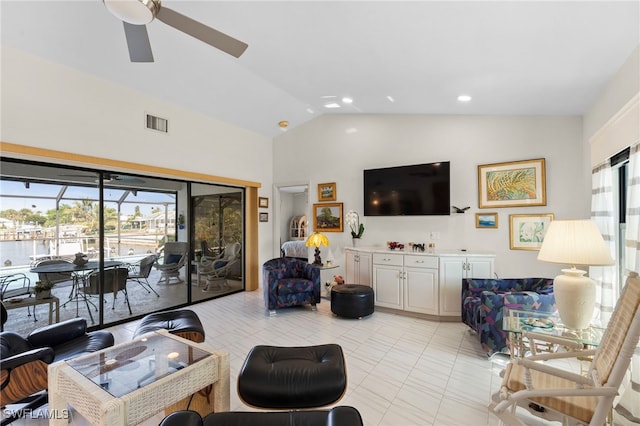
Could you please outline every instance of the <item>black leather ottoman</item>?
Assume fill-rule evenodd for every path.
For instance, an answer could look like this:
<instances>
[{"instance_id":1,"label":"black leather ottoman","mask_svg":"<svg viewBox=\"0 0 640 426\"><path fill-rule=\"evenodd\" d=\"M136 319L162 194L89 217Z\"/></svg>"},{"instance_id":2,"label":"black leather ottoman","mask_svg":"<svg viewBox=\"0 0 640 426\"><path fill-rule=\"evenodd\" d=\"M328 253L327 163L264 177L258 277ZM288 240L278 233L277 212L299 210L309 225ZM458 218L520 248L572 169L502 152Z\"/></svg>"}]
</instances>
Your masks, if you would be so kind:
<instances>
[{"instance_id":1,"label":"black leather ottoman","mask_svg":"<svg viewBox=\"0 0 640 426\"><path fill-rule=\"evenodd\" d=\"M340 346L335 343L315 346L295 347L255 346L248 355L238 377L238 394L245 403L251 406L265 408L292 409L320 407L334 403L342 397L346 389L346 372L343 352Z\"/></svg>"},{"instance_id":2,"label":"black leather ottoman","mask_svg":"<svg viewBox=\"0 0 640 426\"><path fill-rule=\"evenodd\" d=\"M362 426L363 422L360 413L352 406L338 406L325 410L304 410L269 412L241 412L237 411L212 413L202 419L198 413L191 411L177 411L164 418L159 426L294 426L298 425L313 426Z\"/></svg>"},{"instance_id":3,"label":"black leather ottoman","mask_svg":"<svg viewBox=\"0 0 640 426\"><path fill-rule=\"evenodd\" d=\"M334 286L331 291L331 311L335 314L339 316L351 318L361 318L369 315L374 312L374 293L372 288L366 285L352 284Z\"/></svg>"},{"instance_id":4,"label":"black leather ottoman","mask_svg":"<svg viewBox=\"0 0 640 426\"><path fill-rule=\"evenodd\" d=\"M185 309L181 310L168 311L150 314L142 318L142 319L135 331L133 337L134 339L144 334L163 329L167 330L171 333L192 341L199 343L205 342L205 333L201 321L195 312Z\"/></svg>"}]
</instances>

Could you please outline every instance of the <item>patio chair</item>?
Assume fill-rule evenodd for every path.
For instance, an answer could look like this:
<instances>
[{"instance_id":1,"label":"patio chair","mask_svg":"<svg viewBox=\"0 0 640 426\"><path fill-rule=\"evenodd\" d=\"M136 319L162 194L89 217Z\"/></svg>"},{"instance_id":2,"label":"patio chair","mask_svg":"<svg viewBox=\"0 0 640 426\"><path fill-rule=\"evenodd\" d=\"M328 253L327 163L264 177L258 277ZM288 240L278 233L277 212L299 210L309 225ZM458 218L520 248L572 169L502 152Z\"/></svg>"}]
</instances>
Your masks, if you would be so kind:
<instances>
[{"instance_id":1,"label":"patio chair","mask_svg":"<svg viewBox=\"0 0 640 426\"><path fill-rule=\"evenodd\" d=\"M160 271L161 277L157 283L162 283L169 284L171 279L173 278L177 279L177 283L184 282L180 276L180 270L185 264L187 258L188 244L185 242L166 242L162 251L163 251L163 263L155 263L155 268Z\"/></svg>"},{"instance_id":2,"label":"patio chair","mask_svg":"<svg viewBox=\"0 0 640 426\"><path fill-rule=\"evenodd\" d=\"M103 291L105 295L109 293L113 294L112 310L115 309L115 303L118 292L123 292L130 315L132 312L129 301L126 285L128 277L128 268L124 267L117 267L104 270L104 276ZM99 295L99 273L97 270L89 275L87 280L88 285L82 289L86 294ZM89 306L87 302L87 307L89 310Z\"/></svg>"},{"instance_id":3,"label":"patio chair","mask_svg":"<svg viewBox=\"0 0 640 426\"><path fill-rule=\"evenodd\" d=\"M240 260L240 254L241 244L237 242L233 243L227 244L222 254L216 258L210 259L206 259L201 262L201 273L206 276L207 285L202 291L213 291L217 283L218 290L226 283L226 279L230 274Z\"/></svg>"},{"instance_id":4,"label":"patio chair","mask_svg":"<svg viewBox=\"0 0 640 426\"><path fill-rule=\"evenodd\" d=\"M505 425L526 425L517 415L516 407L523 407L535 416L551 421L561 421L566 425L580 424L601 425L605 423L628 367L640 335L640 279L634 271L629 276L597 349L552 353L513 359L502 373L503 380L500 390L493 395L488 411L499 417ZM540 361L563 359L582 359L593 356L587 375L581 375L561 369ZM547 336L537 333L530 333L526 337L562 344L562 338Z\"/></svg>"},{"instance_id":5,"label":"patio chair","mask_svg":"<svg viewBox=\"0 0 640 426\"><path fill-rule=\"evenodd\" d=\"M158 298L159 294L152 287L148 281L148 278L153 267L157 259L156 255L150 255L145 257L138 262L133 264L128 264L129 272L128 279L136 282L142 286L148 293L154 292Z\"/></svg>"},{"instance_id":6,"label":"patio chair","mask_svg":"<svg viewBox=\"0 0 640 426\"><path fill-rule=\"evenodd\" d=\"M23 273L14 273L12 274L0 277L0 302L19 296L32 296L30 284L31 284L31 280ZM34 307L34 321L37 321L35 306ZM31 311L30 307L27 307L29 318L31 315Z\"/></svg>"},{"instance_id":7,"label":"patio chair","mask_svg":"<svg viewBox=\"0 0 640 426\"><path fill-rule=\"evenodd\" d=\"M61 307L65 306L74 299L74 293L76 297L78 276L71 272L38 272L38 280L43 281L48 281L56 284L68 281L72 281L72 287L68 297L68 301L64 303ZM70 263L72 262L62 259L48 259L40 262L36 265L37 267L49 265L66 263Z\"/></svg>"}]
</instances>

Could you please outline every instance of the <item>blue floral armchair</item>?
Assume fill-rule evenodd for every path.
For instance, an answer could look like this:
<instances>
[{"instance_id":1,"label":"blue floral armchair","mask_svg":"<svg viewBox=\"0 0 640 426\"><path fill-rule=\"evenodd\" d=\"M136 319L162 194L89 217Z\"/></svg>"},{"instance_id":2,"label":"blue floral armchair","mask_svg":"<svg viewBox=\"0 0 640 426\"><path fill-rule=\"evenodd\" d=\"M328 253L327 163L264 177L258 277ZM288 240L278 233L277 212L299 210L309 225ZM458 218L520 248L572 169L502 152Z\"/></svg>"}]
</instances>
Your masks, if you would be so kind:
<instances>
[{"instance_id":1,"label":"blue floral armchair","mask_svg":"<svg viewBox=\"0 0 640 426\"><path fill-rule=\"evenodd\" d=\"M504 308L543 312L552 312L556 311L553 289L553 279L545 278L497 279L470 279L462 279L462 321L475 331L479 336L482 347L489 356L499 352L508 352L507 336L502 326L503 316L505 312Z\"/></svg>"},{"instance_id":2,"label":"blue floral armchair","mask_svg":"<svg viewBox=\"0 0 640 426\"><path fill-rule=\"evenodd\" d=\"M320 303L321 281L319 269L304 261L292 258L283 257L270 260L263 264L263 284L265 304L271 315L276 313L276 309L293 306L305 305L310 304L315 310L315 304Z\"/></svg>"}]
</instances>

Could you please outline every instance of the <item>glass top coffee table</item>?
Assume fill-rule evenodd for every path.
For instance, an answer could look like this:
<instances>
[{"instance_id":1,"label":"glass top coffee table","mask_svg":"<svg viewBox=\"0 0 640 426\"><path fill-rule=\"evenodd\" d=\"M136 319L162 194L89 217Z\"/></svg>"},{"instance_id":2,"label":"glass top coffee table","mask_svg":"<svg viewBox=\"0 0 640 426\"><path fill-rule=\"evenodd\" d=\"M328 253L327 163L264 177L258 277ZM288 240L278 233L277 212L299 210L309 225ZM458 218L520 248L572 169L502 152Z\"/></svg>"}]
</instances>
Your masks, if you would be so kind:
<instances>
[{"instance_id":1,"label":"glass top coffee table","mask_svg":"<svg viewBox=\"0 0 640 426\"><path fill-rule=\"evenodd\" d=\"M531 350L529 336L544 335L557 337L567 341L580 344L584 347L597 347L606 328L591 324L588 328L581 330L569 329L563 325L557 312L552 313L512 309L508 309L503 318L503 330L509 334L509 340L512 356L523 356L526 352ZM535 351L540 352L551 352L556 349L557 343L536 343Z\"/></svg>"},{"instance_id":2,"label":"glass top coffee table","mask_svg":"<svg viewBox=\"0 0 640 426\"><path fill-rule=\"evenodd\" d=\"M167 407L213 384L213 411L229 411L229 356L227 351L212 351L205 346L173 335L163 330L145 335L135 340L67 361L56 363L49 366L49 405L53 412L63 412L69 403L93 425L134 425L157 414ZM67 419L53 419L52 424L66 424Z\"/></svg>"}]
</instances>

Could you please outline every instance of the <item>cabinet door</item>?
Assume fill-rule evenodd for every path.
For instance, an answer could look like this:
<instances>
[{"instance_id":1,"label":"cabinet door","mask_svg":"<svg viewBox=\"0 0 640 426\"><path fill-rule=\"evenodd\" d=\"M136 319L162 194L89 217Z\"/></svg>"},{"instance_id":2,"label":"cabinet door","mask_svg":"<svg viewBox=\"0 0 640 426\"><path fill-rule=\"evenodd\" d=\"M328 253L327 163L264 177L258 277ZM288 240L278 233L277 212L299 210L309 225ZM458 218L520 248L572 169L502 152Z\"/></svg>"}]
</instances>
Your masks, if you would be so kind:
<instances>
[{"instance_id":1,"label":"cabinet door","mask_svg":"<svg viewBox=\"0 0 640 426\"><path fill-rule=\"evenodd\" d=\"M371 273L371 269L372 265L371 260L372 258L371 253L361 252L349 249L345 249L345 283L350 284L358 284L372 286Z\"/></svg>"},{"instance_id":2,"label":"cabinet door","mask_svg":"<svg viewBox=\"0 0 640 426\"><path fill-rule=\"evenodd\" d=\"M460 257L448 257L440 256L439 291L439 298L440 302L439 311L439 316L461 316L461 290L462 280L465 276L465 272L466 258Z\"/></svg>"},{"instance_id":3,"label":"cabinet door","mask_svg":"<svg viewBox=\"0 0 640 426\"><path fill-rule=\"evenodd\" d=\"M404 294L404 310L434 315L438 315L438 269L430 268L425 268L405 267Z\"/></svg>"},{"instance_id":4,"label":"cabinet door","mask_svg":"<svg viewBox=\"0 0 640 426\"><path fill-rule=\"evenodd\" d=\"M357 284L372 286L372 257L371 253L360 252L358 255L358 259L357 266L358 271Z\"/></svg>"},{"instance_id":5,"label":"cabinet door","mask_svg":"<svg viewBox=\"0 0 640 426\"><path fill-rule=\"evenodd\" d=\"M403 309L403 290L402 267L379 265L373 265L373 284L375 300L375 305L385 307L397 309Z\"/></svg>"},{"instance_id":6,"label":"cabinet door","mask_svg":"<svg viewBox=\"0 0 640 426\"><path fill-rule=\"evenodd\" d=\"M466 278L475 278L488 279L494 277L494 258L467 258L467 265Z\"/></svg>"},{"instance_id":7,"label":"cabinet door","mask_svg":"<svg viewBox=\"0 0 640 426\"><path fill-rule=\"evenodd\" d=\"M352 250L345 249L345 283L350 284L357 284L357 271L358 269L357 260L358 253Z\"/></svg>"}]
</instances>

